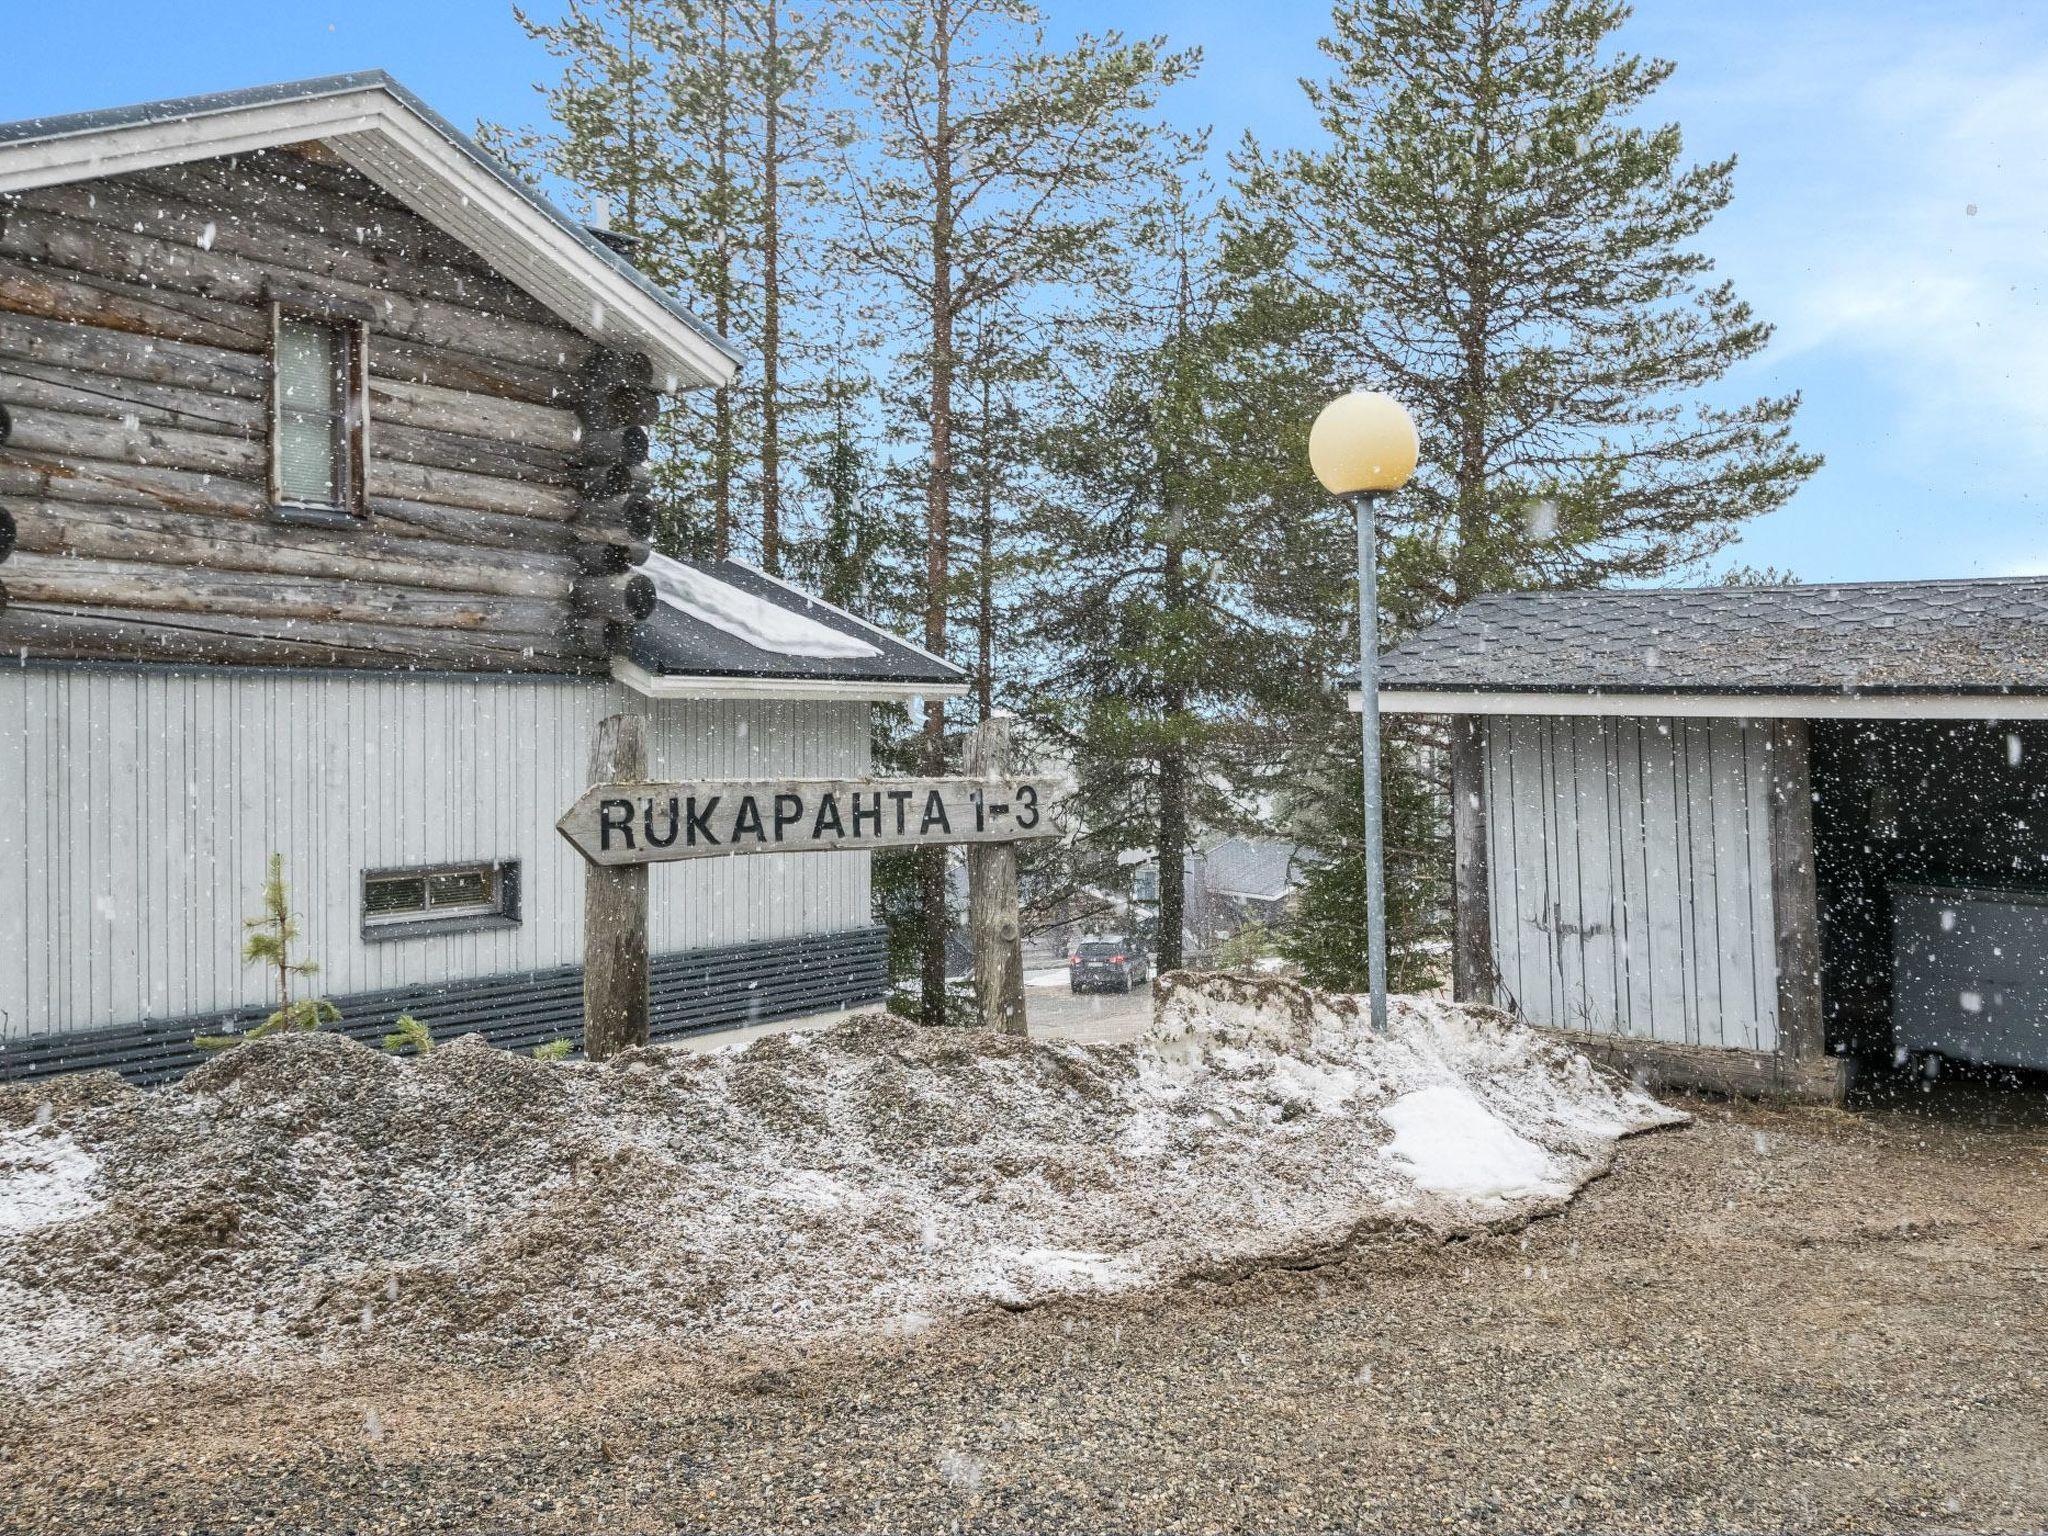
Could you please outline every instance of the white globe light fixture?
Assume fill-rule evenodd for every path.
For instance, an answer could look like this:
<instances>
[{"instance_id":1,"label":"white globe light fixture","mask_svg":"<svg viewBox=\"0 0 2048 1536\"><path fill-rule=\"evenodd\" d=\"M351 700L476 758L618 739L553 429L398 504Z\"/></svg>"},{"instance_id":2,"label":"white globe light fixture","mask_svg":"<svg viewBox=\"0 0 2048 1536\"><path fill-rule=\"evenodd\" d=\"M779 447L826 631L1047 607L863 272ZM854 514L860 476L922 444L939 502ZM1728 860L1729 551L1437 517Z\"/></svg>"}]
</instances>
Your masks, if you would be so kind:
<instances>
[{"instance_id":1,"label":"white globe light fixture","mask_svg":"<svg viewBox=\"0 0 2048 1536\"><path fill-rule=\"evenodd\" d=\"M1360 674L1367 885L1367 947L1373 1028L1382 1033L1386 1027L1386 926L1378 673L1376 568L1376 518L1379 499L1407 484L1419 459L1419 438L1411 417L1397 401L1379 392L1362 391L1344 395L1323 408L1310 432L1309 455L1314 473L1327 491L1352 505L1356 516L1359 572Z\"/></svg>"}]
</instances>

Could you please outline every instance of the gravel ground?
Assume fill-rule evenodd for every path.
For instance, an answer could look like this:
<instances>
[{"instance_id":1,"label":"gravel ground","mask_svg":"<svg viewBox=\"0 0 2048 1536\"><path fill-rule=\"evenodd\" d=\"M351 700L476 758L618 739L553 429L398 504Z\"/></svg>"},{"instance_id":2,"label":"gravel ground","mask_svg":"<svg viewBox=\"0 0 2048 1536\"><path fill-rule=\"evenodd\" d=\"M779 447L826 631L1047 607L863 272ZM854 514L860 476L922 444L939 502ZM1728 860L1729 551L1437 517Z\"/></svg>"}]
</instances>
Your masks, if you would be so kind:
<instances>
[{"instance_id":1,"label":"gravel ground","mask_svg":"<svg viewBox=\"0 0 2048 1536\"><path fill-rule=\"evenodd\" d=\"M1340 1263L1137 1297L996 1315L870 1349L775 1362L639 1350L577 1367L308 1369L272 1384L115 1391L52 1410L0 1402L0 1528L11 1531L1330 1530L2037 1530L2048 1524L2048 1131L2021 1123L1696 1104L1696 1124L1625 1143L1617 1168L1561 1215L1516 1232L1451 1244L1375 1238Z\"/></svg>"}]
</instances>

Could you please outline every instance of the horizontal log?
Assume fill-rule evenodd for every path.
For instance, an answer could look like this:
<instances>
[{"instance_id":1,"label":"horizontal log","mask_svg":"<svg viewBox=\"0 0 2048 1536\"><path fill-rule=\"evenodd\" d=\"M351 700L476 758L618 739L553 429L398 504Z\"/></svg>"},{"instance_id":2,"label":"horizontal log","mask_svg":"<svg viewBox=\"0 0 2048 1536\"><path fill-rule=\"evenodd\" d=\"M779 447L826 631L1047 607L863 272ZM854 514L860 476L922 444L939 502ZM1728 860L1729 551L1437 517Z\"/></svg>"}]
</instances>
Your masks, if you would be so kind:
<instances>
[{"instance_id":1,"label":"horizontal log","mask_svg":"<svg viewBox=\"0 0 2048 1536\"><path fill-rule=\"evenodd\" d=\"M264 437L268 430L268 402L218 397L198 390L88 374L67 367L0 358L0 409L9 404L132 421L137 425L221 432L240 437ZM566 486L570 477L569 461L563 454L502 439L492 440L412 425L404 419L414 414L413 402L393 395L372 405L373 452L408 462Z\"/></svg>"},{"instance_id":2,"label":"horizontal log","mask_svg":"<svg viewBox=\"0 0 2048 1536\"><path fill-rule=\"evenodd\" d=\"M604 346L594 346L581 362L578 372L588 394L594 397L620 387L650 388L653 376L651 361L645 353Z\"/></svg>"},{"instance_id":3,"label":"horizontal log","mask_svg":"<svg viewBox=\"0 0 2048 1536\"><path fill-rule=\"evenodd\" d=\"M90 326L246 352L267 353L270 341L266 317L249 306L224 304L188 295L155 293L149 286L40 267L0 256L0 309L65 323Z\"/></svg>"},{"instance_id":4,"label":"horizontal log","mask_svg":"<svg viewBox=\"0 0 2048 1536\"><path fill-rule=\"evenodd\" d=\"M573 491L566 487L396 461L377 452L374 424L367 467L368 493L373 497L390 495L416 501L513 514L524 517L563 522L573 516L579 503Z\"/></svg>"},{"instance_id":5,"label":"horizontal log","mask_svg":"<svg viewBox=\"0 0 2048 1536\"><path fill-rule=\"evenodd\" d=\"M658 598L652 579L639 573L609 575L591 575L580 578L574 588L575 603L580 612L623 624L639 624L652 615Z\"/></svg>"},{"instance_id":6,"label":"horizontal log","mask_svg":"<svg viewBox=\"0 0 2048 1536\"><path fill-rule=\"evenodd\" d=\"M368 388L371 419L396 422L413 427L501 441L513 440L537 449L567 455L577 450L584 428L571 410L394 379L372 377Z\"/></svg>"},{"instance_id":7,"label":"horizontal log","mask_svg":"<svg viewBox=\"0 0 2048 1536\"><path fill-rule=\"evenodd\" d=\"M534 598L566 605L580 564L572 554L506 551L395 535L378 528L332 530L271 520L78 503L8 500L0 508L18 524L21 549L33 553L204 567L211 570L334 577L462 593Z\"/></svg>"},{"instance_id":8,"label":"horizontal log","mask_svg":"<svg viewBox=\"0 0 2048 1536\"><path fill-rule=\"evenodd\" d=\"M16 195L20 207L140 234L181 246L238 256L315 277L445 301L488 314L553 328L565 328L562 320L543 305L502 280L420 256L409 250L371 247L331 233L318 233L266 217L259 208L209 206L116 178L33 189Z\"/></svg>"},{"instance_id":9,"label":"horizontal log","mask_svg":"<svg viewBox=\"0 0 2048 1536\"><path fill-rule=\"evenodd\" d=\"M266 305L274 289L305 286L308 276L280 263L259 261L62 216L0 205L0 253L46 266L151 285L159 291L183 293L250 306ZM590 354L591 342L562 325L543 326L441 301L331 278L316 279L320 292L372 307L376 331L427 345L451 347L528 366L574 370Z\"/></svg>"},{"instance_id":10,"label":"horizontal log","mask_svg":"<svg viewBox=\"0 0 2048 1536\"><path fill-rule=\"evenodd\" d=\"M155 466L134 466L16 453L0 448L0 493L18 497L215 513L254 518L266 518L273 512L265 485ZM572 533L562 522L408 500L400 497L372 496L368 502L372 527L397 537L443 540L475 547L566 556Z\"/></svg>"},{"instance_id":11,"label":"horizontal log","mask_svg":"<svg viewBox=\"0 0 2048 1536\"><path fill-rule=\"evenodd\" d=\"M13 495L147 507L156 506L198 511L264 515L271 510L267 490L261 480L245 480L153 465L132 465L21 451L0 447L0 490Z\"/></svg>"},{"instance_id":12,"label":"horizontal log","mask_svg":"<svg viewBox=\"0 0 2048 1536\"><path fill-rule=\"evenodd\" d=\"M640 426L625 426L605 429L588 429L574 452L578 462L588 465L619 463L636 465L647 460L651 443L648 429Z\"/></svg>"},{"instance_id":13,"label":"horizontal log","mask_svg":"<svg viewBox=\"0 0 2048 1536\"><path fill-rule=\"evenodd\" d=\"M661 397L649 388L619 387L596 393L585 392L578 404L578 411L587 427L594 430L606 430L626 426L652 427L660 418Z\"/></svg>"},{"instance_id":14,"label":"horizontal log","mask_svg":"<svg viewBox=\"0 0 2048 1536\"><path fill-rule=\"evenodd\" d=\"M67 369L82 377L119 377L260 402L269 392L269 359L245 352L176 342L88 325L0 311L0 362L11 360Z\"/></svg>"},{"instance_id":15,"label":"horizontal log","mask_svg":"<svg viewBox=\"0 0 2048 1536\"><path fill-rule=\"evenodd\" d=\"M606 666L603 624L588 622L564 633L471 635L427 630L395 630L373 625L297 622L289 626L223 615L181 615L118 608L74 609L19 605L0 616L0 651L56 658L182 661L203 664L283 665L401 669L436 668L461 671L595 674Z\"/></svg>"},{"instance_id":16,"label":"horizontal log","mask_svg":"<svg viewBox=\"0 0 2048 1536\"><path fill-rule=\"evenodd\" d=\"M580 466L575 475L583 500L601 500L621 495L650 494L651 472L646 464L611 463Z\"/></svg>"},{"instance_id":17,"label":"horizontal log","mask_svg":"<svg viewBox=\"0 0 2048 1536\"><path fill-rule=\"evenodd\" d=\"M56 411L24 408L13 411L13 431L4 451L150 467L168 467L260 483L268 473L268 443L252 438L239 438ZM380 436L373 428L367 475L371 494L563 522L576 512L579 501L568 487L408 462L379 451ZM416 448L420 439L407 439Z\"/></svg>"},{"instance_id":18,"label":"horizontal log","mask_svg":"<svg viewBox=\"0 0 2048 1536\"><path fill-rule=\"evenodd\" d=\"M21 551L10 560L10 578L21 601L78 608L104 607L311 622L340 621L406 628L547 633L566 617L559 603L534 599L443 593L353 579L221 572L188 565L135 560L92 560Z\"/></svg>"},{"instance_id":19,"label":"horizontal log","mask_svg":"<svg viewBox=\"0 0 2048 1536\"><path fill-rule=\"evenodd\" d=\"M615 528L623 530L633 539L651 538L656 518L656 504L646 489L641 487L604 497L586 499L577 507L576 520L579 525L592 528Z\"/></svg>"},{"instance_id":20,"label":"horizontal log","mask_svg":"<svg viewBox=\"0 0 2048 1536\"><path fill-rule=\"evenodd\" d=\"M511 440L492 440L433 429L422 429L378 417L373 409L371 454L419 465L469 471L502 478L569 488L573 476L568 458L558 453L530 448Z\"/></svg>"},{"instance_id":21,"label":"horizontal log","mask_svg":"<svg viewBox=\"0 0 2048 1536\"><path fill-rule=\"evenodd\" d=\"M645 562L651 551L651 545L643 541L638 543L626 542L585 542L573 546L572 553L575 563L584 572L603 575L621 574Z\"/></svg>"},{"instance_id":22,"label":"horizontal log","mask_svg":"<svg viewBox=\"0 0 2048 1536\"><path fill-rule=\"evenodd\" d=\"M501 549L566 555L573 535L571 526L555 520L527 518L509 514L484 512L469 508L413 501L402 497L372 495L368 504L373 524L400 537L443 537L464 543Z\"/></svg>"},{"instance_id":23,"label":"horizontal log","mask_svg":"<svg viewBox=\"0 0 2048 1536\"><path fill-rule=\"evenodd\" d=\"M44 320L251 354L255 363L267 369L271 335L267 309L176 292L105 276L35 266L0 255L0 312L10 311ZM457 349L408 341L372 329L371 375L530 402L567 404L574 391L573 376L565 370L533 367Z\"/></svg>"},{"instance_id":24,"label":"horizontal log","mask_svg":"<svg viewBox=\"0 0 2048 1536\"><path fill-rule=\"evenodd\" d=\"M509 288L481 254L392 200L372 183L365 182L369 196L358 190L345 195L314 185L304 176L302 163L281 161L273 152L235 159L197 161L108 178L108 183L149 189L226 213L242 212L317 234L335 232L369 250L466 270L480 281L495 280Z\"/></svg>"},{"instance_id":25,"label":"horizontal log","mask_svg":"<svg viewBox=\"0 0 2048 1536\"><path fill-rule=\"evenodd\" d=\"M15 451L143 465L160 465L244 479L261 478L267 470L267 445L253 438L138 424L112 418L22 407L10 411L15 423L6 448Z\"/></svg>"},{"instance_id":26,"label":"horizontal log","mask_svg":"<svg viewBox=\"0 0 2048 1536\"><path fill-rule=\"evenodd\" d=\"M459 350L403 341L372 329L369 367L372 376L543 405L566 405L573 387L567 374L562 370L534 367Z\"/></svg>"},{"instance_id":27,"label":"horizontal log","mask_svg":"<svg viewBox=\"0 0 2048 1536\"><path fill-rule=\"evenodd\" d=\"M140 425L182 428L246 437L263 435L267 430L266 402L214 394L207 391L82 371L69 366L0 357L0 405L26 406L76 414L134 420Z\"/></svg>"}]
</instances>

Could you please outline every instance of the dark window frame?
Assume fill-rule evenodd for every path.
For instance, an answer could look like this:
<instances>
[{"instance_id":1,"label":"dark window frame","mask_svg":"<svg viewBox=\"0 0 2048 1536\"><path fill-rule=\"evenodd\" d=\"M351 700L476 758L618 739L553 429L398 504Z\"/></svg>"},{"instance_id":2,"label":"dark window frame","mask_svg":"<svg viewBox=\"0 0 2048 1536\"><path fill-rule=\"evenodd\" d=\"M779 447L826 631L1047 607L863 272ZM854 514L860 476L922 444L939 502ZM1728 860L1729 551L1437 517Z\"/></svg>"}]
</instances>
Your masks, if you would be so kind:
<instances>
[{"instance_id":1,"label":"dark window frame","mask_svg":"<svg viewBox=\"0 0 2048 1536\"><path fill-rule=\"evenodd\" d=\"M365 943L516 927L522 922L520 862L515 860L472 860L432 865L390 867L364 870L359 881L360 934ZM428 886L428 906L418 912L372 917L369 908L370 886L376 882L413 878L429 883L433 876L489 870L493 879L494 903L488 910L473 906L435 914Z\"/></svg>"},{"instance_id":2,"label":"dark window frame","mask_svg":"<svg viewBox=\"0 0 2048 1536\"><path fill-rule=\"evenodd\" d=\"M368 373L370 306L313 294L273 290L269 295L271 329L270 378L267 423L269 437L268 490L273 516L279 520L331 526L359 526L367 522L367 462L369 447ZM328 331L335 340L335 376L341 427L335 446L337 497L329 502L313 502L288 495L283 484L282 445L283 401L280 356L283 331L287 321L318 326Z\"/></svg>"}]
</instances>

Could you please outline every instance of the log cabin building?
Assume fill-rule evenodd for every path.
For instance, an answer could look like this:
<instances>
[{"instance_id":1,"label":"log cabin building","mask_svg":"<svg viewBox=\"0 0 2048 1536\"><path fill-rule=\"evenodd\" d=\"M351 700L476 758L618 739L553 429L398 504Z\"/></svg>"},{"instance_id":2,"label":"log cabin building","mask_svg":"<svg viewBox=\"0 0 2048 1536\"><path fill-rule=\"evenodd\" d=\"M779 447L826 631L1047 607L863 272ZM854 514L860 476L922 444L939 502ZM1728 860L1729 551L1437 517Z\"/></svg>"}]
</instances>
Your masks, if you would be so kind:
<instances>
[{"instance_id":1,"label":"log cabin building","mask_svg":"<svg viewBox=\"0 0 2048 1536\"><path fill-rule=\"evenodd\" d=\"M191 1036L257 1020L273 1005L266 976L238 954L270 854L282 853L308 956L351 1032L370 1038L407 1010L440 1033L479 1028L511 1045L576 1035L583 866L553 824L583 787L597 721L621 710L645 715L656 776L855 777L867 770L873 701L963 692L957 668L748 566L653 556L647 434L665 396L731 381L735 351L638 272L611 239L574 222L389 77L377 72L0 126L0 1078L110 1064L143 1081L175 1074L192 1060ZM874 1002L886 987L883 938L871 919L867 854L672 864L651 880L656 1034L820 1015Z\"/></svg>"}]
</instances>

